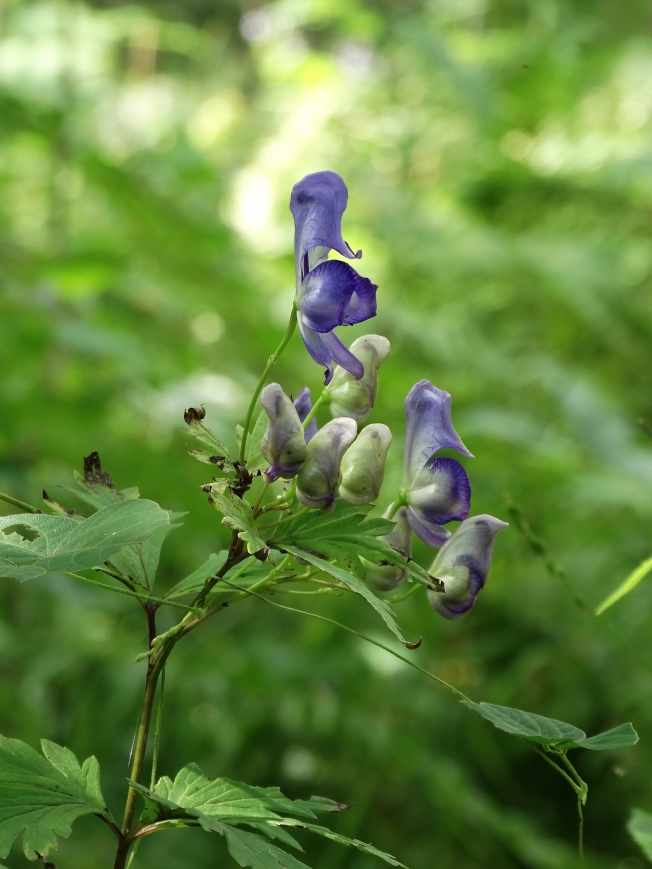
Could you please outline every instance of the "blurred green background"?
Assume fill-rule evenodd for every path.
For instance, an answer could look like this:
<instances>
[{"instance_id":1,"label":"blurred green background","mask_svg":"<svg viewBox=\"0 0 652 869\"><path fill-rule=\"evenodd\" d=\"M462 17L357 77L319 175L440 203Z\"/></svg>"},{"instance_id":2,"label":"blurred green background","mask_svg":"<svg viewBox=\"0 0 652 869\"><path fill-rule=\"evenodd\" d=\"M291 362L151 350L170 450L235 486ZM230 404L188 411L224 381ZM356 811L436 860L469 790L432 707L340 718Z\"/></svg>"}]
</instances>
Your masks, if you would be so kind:
<instances>
[{"instance_id":1,"label":"blurred green background","mask_svg":"<svg viewBox=\"0 0 652 869\"><path fill-rule=\"evenodd\" d=\"M473 510L507 518L505 492L516 500L583 596L595 605L652 550L652 444L636 421L652 418L652 10L645 0L277 0L261 7L244 0L0 2L0 489L37 504L43 487L59 501L84 455L96 449L119 487L138 485L143 495L189 515L166 545L158 589L167 588L227 540L200 487L211 471L185 456L181 411L202 401L214 429L229 441L262 366L284 331L293 292L291 186L308 171L338 170L350 188L344 236L365 253L359 270L380 285L378 319L340 332L345 341L372 330L392 341L372 421L387 421L395 433L383 503L389 502L400 478L404 395L423 376L453 394L454 425L477 458L466 463L474 489ZM207 773L355 803L333 826L395 854L412 869L564 869L577 866L575 796L559 776L519 742L495 730L413 670L337 629L248 601L219 617L178 646L169 668L161 773L196 760ZM632 648L624 646L551 575L513 526L498 538L491 577L473 612L456 624L441 620L418 594L398 608L407 635L425 639L414 659L476 698L566 719L592 733L631 719L643 738L634 750L577 755L578 768L591 785L585 825L591 869L644 869L624 826L630 807L652 808L652 672L635 654L652 663L652 582L644 583L612 611L615 628ZM112 806L124 797L127 759L140 701L145 635L140 610L129 601L52 576L23 585L6 580L0 588L0 732L32 742L44 736L99 758ZM173 868L231 865L219 837L177 830L144 841L136 866ZM81 820L54 860L58 867L93 869L112 865L113 839L100 822ZM306 383L318 394L322 374L295 337L274 375L294 395ZM381 863L333 844L306 841L307 860L314 869L368 869ZM383 625L349 596L320 601L318 610L380 638ZM17 847L6 863L14 869L28 865Z\"/></svg>"}]
</instances>

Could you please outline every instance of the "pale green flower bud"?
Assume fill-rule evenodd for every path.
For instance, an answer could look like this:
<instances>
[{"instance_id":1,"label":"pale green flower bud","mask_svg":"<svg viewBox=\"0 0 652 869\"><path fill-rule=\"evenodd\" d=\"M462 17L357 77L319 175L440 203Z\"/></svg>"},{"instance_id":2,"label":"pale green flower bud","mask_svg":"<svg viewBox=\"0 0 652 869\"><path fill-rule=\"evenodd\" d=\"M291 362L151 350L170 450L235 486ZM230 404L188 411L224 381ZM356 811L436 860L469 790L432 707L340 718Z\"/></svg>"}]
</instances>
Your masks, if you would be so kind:
<instances>
[{"instance_id":1,"label":"pale green flower bud","mask_svg":"<svg viewBox=\"0 0 652 869\"><path fill-rule=\"evenodd\" d=\"M373 424L364 428L355 441L347 450L342 461L342 482L340 486L340 494L348 502L357 505L367 504L378 497L383 480L387 453L392 441L392 433L385 424Z\"/></svg>"},{"instance_id":2,"label":"pale green flower bud","mask_svg":"<svg viewBox=\"0 0 652 869\"><path fill-rule=\"evenodd\" d=\"M297 478L297 496L299 501L306 506L315 509L329 510L334 507L335 499L341 480L341 462L346 449L355 439L357 432L357 423L349 418L338 418L327 423L313 437L307 447L307 458L302 466Z\"/></svg>"},{"instance_id":3,"label":"pale green flower bud","mask_svg":"<svg viewBox=\"0 0 652 869\"><path fill-rule=\"evenodd\" d=\"M359 380L345 369L338 366L331 382L327 389L330 399L332 417L350 417L360 422L364 421L373 410L378 390L378 372L380 365L390 351L390 342L385 337L371 334L360 337L351 344L350 351L362 364L364 368L363 376Z\"/></svg>"},{"instance_id":4,"label":"pale green flower bud","mask_svg":"<svg viewBox=\"0 0 652 869\"><path fill-rule=\"evenodd\" d=\"M367 583L371 588L382 591L390 591L400 584L406 577L406 571L399 567L394 565L381 566L362 559L366 571ZM406 507L401 507L394 516L395 527L389 534L379 539L386 541L394 549L406 558L410 559L412 552L412 531L408 522ZM390 505L383 515L383 518L387 518L393 505Z\"/></svg>"},{"instance_id":5,"label":"pale green flower bud","mask_svg":"<svg viewBox=\"0 0 652 869\"><path fill-rule=\"evenodd\" d=\"M271 383L263 389L260 397L261 403L269 419L269 425L260 442L260 449L264 458L269 462L270 466L265 473L266 482L272 482L279 478L290 479L296 476L307 456L307 449L303 427L294 404L277 383Z\"/></svg>"}]
</instances>

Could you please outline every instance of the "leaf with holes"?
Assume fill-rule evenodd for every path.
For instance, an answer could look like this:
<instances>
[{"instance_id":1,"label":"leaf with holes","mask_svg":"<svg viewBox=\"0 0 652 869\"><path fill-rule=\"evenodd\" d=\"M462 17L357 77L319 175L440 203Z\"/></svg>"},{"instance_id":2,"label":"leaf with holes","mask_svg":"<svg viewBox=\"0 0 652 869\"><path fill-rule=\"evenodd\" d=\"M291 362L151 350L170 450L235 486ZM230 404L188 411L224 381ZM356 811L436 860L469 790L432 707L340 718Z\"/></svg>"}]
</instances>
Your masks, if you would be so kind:
<instances>
[{"instance_id":1,"label":"leaf with holes","mask_svg":"<svg viewBox=\"0 0 652 869\"><path fill-rule=\"evenodd\" d=\"M152 501L142 500L127 500L103 508L82 522L63 516L47 516L43 514L21 514L1 517L0 530L15 528L23 532L0 533L0 576L22 580L42 575L48 572L68 572L101 566L113 555L126 546L143 541L157 530L169 524L169 514Z\"/></svg>"}]
</instances>

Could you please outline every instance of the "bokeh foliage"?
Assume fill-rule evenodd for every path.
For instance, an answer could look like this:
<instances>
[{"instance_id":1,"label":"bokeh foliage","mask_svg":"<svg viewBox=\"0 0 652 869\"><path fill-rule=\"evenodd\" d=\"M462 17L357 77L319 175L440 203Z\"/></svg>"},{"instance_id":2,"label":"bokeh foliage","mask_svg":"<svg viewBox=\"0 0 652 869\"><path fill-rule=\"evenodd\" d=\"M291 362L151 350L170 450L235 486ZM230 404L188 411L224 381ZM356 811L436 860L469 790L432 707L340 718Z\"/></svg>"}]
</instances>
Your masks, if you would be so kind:
<instances>
[{"instance_id":1,"label":"bokeh foliage","mask_svg":"<svg viewBox=\"0 0 652 869\"><path fill-rule=\"evenodd\" d=\"M652 420L652 244L652 48L649 3L483 0L276 0L265 7L199 0L139 3L3 0L0 52L0 487L34 504L44 486L56 500L83 456L97 449L120 487L138 485L144 496L190 515L166 545L161 589L188 573L227 539L199 488L208 475L183 453L182 410L202 401L219 436L229 439L263 364L282 333L293 294L292 226L287 204L291 185L305 173L328 167L340 172L351 189L344 236L364 253L360 271L379 284L379 318L341 336L376 330L392 340L373 421L388 422L394 431L385 503L400 481L403 398L422 376L452 393L456 428L477 458L466 463L474 488L473 510L507 518L505 492L520 505L582 596L595 605L652 550L652 446L636 420ZM336 822L344 833L373 842L413 867L565 869L577 865L573 795L539 759L393 659L324 624L296 619L253 600L229 612L180 646L169 668L162 773L196 760L207 774L282 786L290 795L324 794L356 805ZM652 808L651 689L652 584L645 582L609 614L622 641L580 605L513 527L499 538L490 582L469 617L447 624L417 594L399 609L407 635L425 637L416 659L476 698L558 717L593 733L631 718L643 738L635 750L581 758L580 770L591 786L586 817L588 858L592 867L643 867L624 828L630 805ZM122 796L141 687L144 625L131 602L50 577L21 586L5 580L0 591L0 732L32 742L43 736L100 758L108 797ZM181 830L144 842L137 866L208 867L226 858L219 840ZM79 836L63 844L57 866L108 866L113 842L98 823L81 821ZM321 374L296 338L277 368L278 379L295 395L306 382L318 393ZM374 861L329 844L307 851L316 869L367 869ZM376 635L377 622L349 598L320 603L323 612Z\"/></svg>"}]
</instances>

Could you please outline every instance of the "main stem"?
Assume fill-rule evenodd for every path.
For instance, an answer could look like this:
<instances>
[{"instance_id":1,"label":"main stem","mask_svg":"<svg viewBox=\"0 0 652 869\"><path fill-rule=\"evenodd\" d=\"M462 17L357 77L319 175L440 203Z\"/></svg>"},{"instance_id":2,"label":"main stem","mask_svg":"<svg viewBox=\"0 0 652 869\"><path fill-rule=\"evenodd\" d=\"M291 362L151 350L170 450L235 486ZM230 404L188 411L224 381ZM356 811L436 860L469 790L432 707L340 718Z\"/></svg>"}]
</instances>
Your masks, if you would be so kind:
<instances>
[{"instance_id":1,"label":"main stem","mask_svg":"<svg viewBox=\"0 0 652 869\"><path fill-rule=\"evenodd\" d=\"M289 342L296 328L297 322L297 311L296 304L293 304L292 311L285 336L274 353L269 358L265 368L259 380L250 402L245 421L243 430L239 457L239 461L241 465L245 463L246 445L252 419L256 404L269 374L282 352Z\"/></svg>"}]
</instances>

